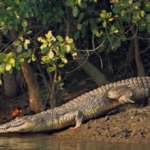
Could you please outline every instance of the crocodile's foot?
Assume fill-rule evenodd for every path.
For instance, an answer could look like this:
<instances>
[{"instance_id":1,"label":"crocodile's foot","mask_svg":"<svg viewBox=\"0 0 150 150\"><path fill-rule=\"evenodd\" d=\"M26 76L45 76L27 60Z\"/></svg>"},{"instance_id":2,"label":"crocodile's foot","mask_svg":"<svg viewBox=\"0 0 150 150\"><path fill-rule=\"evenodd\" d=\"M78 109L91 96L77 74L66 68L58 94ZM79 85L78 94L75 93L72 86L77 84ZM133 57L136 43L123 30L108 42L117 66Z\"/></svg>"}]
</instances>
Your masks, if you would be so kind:
<instances>
[{"instance_id":1,"label":"crocodile's foot","mask_svg":"<svg viewBox=\"0 0 150 150\"><path fill-rule=\"evenodd\" d=\"M35 126L33 122L31 120L30 121L26 115L25 117L17 118L16 119L4 124L0 125L0 134L3 133L17 133L30 132L31 128L33 131L33 127Z\"/></svg>"},{"instance_id":2,"label":"crocodile's foot","mask_svg":"<svg viewBox=\"0 0 150 150\"><path fill-rule=\"evenodd\" d=\"M119 103L123 104L128 103L135 103L133 99L132 101L133 92L131 88L127 86L118 86L120 87L112 88L107 92L107 97L111 99L116 99L120 102Z\"/></svg>"},{"instance_id":3,"label":"crocodile's foot","mask_svg":"<svg viewBox=\"0 0 150 150\"><path fill-rule=\"evenodd\" d=\"M76 114L75 120L76 124L74 128L76 128L80 127L83 121L83 113L81 111L77 111Z\"/></svg>"},{"instance_id":4,"label":"crocodile's foot","mask_svg":"<svg viewBox=\"0 0 150 150\"><path fill-rule=\"evenodd\" d=\"M84 117L82 112L81 111L77 111L75 112L74 113L75 125L76 126L69 128L73 130L79 128L82 124L83 120L83 116Z\"/></svg>"},{"instance_id":5,"label":"crocodile's foot","mask_svg":"<svg viewBox=\"0 0 150 150\"><path fill-rule=\"evenodd\" d=\"M125 95L122 96L118 99L119 103L123 104L128 103L135 103L135 101L134 101L127 96Z\"/></svg>"}]
</instances>

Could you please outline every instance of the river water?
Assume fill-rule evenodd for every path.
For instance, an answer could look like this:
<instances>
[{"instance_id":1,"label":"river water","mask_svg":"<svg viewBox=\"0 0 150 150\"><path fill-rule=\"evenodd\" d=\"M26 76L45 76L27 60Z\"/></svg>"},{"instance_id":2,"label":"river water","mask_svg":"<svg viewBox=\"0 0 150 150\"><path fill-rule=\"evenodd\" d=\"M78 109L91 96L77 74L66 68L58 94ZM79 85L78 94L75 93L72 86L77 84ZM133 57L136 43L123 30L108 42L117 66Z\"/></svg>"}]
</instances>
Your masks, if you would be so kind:
<instances>
[{"instance_id":1,"label":"river water","mask_svg":"<svg viewBox=\"0 0 150 150\"><path fill-rule=\"evenodd\" d=\"M133 144L117 144L98 142L81 141L77 141L61 140L51 135L29 135L25 136L5 137L0 137L0 150L136 150L149 150L150 148L150 143L148 144L143 144L139 143Z\"/></svg>"}]
</instances>

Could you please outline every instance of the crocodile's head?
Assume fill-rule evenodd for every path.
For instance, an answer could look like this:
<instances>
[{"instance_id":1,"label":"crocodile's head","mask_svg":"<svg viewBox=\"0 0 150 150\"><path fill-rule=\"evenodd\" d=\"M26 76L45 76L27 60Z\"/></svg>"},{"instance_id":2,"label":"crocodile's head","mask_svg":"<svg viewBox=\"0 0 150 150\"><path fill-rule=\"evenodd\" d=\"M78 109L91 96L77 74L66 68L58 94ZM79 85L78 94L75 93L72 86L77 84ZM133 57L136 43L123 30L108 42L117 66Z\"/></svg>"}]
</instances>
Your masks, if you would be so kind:
<instances>
[{"instance_id":1,"label":"crocodile's head","mask_svg":"<svg viewBox=\"0 0 150 150\"><path fill-rule=\"evenodd\" d=\"M35 121L33 121L27 117L22 117L20 118L16 118L16 119L4 124L0 125L0 134L3 133L20 133L29 132L33 131L33 130L36 126L37 125L33 122Z\"/></svg>"}]
</instances>

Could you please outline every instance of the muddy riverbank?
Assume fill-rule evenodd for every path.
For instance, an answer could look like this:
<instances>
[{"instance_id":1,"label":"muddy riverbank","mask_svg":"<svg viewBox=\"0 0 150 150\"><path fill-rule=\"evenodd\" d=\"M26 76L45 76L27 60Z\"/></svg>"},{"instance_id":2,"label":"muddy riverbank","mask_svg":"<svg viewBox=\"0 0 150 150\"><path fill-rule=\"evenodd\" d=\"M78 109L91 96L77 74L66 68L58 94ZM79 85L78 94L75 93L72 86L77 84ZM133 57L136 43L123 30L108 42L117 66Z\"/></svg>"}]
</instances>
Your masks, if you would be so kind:
<instances>
[{"instance_id":1,"label":"muddy riverbank","mask_svg":"<svg viewBox=\"0 0 150 150\"><path fill-rule=\"evenodd\" d=\"M150 139L150 106L142 107L138 108L134 106L134 107L123 108L123 110L121 110L121 112L94 120L92 120L84 124L80 127L76 129L68 129L54 134L52 134L61 139L82 140L97 141L116 142L123 143L121 142L132 143L140 143L138 142L144 143L149 141Z\"/></svg>"}]
</instances>

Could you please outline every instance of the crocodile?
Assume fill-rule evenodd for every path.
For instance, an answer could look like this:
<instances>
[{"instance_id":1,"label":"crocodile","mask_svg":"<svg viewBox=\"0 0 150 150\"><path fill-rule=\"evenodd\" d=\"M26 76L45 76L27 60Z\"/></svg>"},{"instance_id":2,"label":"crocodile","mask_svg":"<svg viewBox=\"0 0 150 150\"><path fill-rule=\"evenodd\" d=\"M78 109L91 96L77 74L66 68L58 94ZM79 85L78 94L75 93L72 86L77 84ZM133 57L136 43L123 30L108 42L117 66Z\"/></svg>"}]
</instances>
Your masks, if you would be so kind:
<instances>
[{"instance_id":1,"label":"crocodile","mask_svg":"<svg viewBox=\"0 0 150 150\"><path fill-rule=\"evenodd\" d=\"M131 78L110 83L99 87L83 94L79 96L60 106L50 109L47 110L37 114L27 116L19 117L13 120L0 125L0 134L11 133L25 133L48 132L52 132L73 126L76 128L80 126L83 123L95 118L104 116L114 109L128 103L136 103L138 99L139 100L144 98L144 99L150 96L150 76L146 76L142 77L135 77Z\"/></svg>"}]
</instances>

